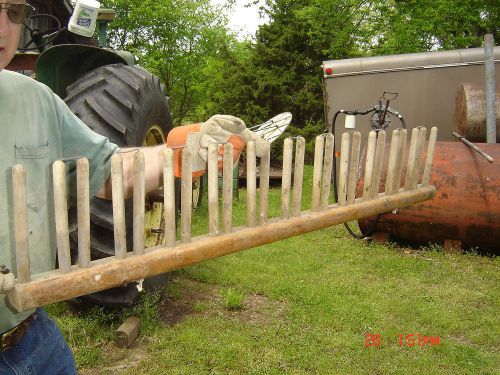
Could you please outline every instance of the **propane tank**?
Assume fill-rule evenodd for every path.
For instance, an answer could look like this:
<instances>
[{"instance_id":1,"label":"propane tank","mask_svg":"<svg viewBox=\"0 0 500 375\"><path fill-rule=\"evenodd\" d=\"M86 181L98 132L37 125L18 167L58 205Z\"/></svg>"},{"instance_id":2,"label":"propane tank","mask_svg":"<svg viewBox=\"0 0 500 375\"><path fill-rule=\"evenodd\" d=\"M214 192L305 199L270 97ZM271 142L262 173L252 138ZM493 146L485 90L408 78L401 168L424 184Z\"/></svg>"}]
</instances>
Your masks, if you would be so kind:
<instances>
[{"instance_id":1,"label":"propane tank","mask_svg":"<svg viewBox=\"0 0 500 375\"><path fill-rule=\"evenodd\" d=\"M433 168L429 184L436 186L436 194L434 198L425 202L382 214L375 228L375 232L388 233L394 240L416 244L441 243L445 240L456 240L462 243L463 248L474 248L499 253L500 233L500 169L494 164L488 162L479 154L460 142L450 142L436 141ZM500 144L484 144L478 146L496 160L500 160ZM371 217L358 220L360 228L365 233L373 224L377 217ZM383 165L387 166L390 145L386 145ZM386 175L382 173L380 190L384 191ZM358 182L358 195L362 195L363 179ZM365 163L361 161L361 175L363 175ZM408 149L403 157L407 161ZM405 181L401 181L402 187Z\"/></svg>"}]
</instances>

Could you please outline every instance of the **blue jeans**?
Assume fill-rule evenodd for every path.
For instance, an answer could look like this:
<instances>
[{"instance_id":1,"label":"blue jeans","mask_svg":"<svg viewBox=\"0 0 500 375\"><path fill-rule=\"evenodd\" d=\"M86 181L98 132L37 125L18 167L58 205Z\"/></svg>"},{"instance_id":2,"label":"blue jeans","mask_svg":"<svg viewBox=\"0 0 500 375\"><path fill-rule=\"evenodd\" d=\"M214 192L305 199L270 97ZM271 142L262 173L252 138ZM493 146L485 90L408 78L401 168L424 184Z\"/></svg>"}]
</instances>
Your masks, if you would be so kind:
<instances>
[{"instance_id":1,"label":"blue jeans","mask_svg":"<svg viewBox=\"0 0 500 375\"><path fill-rule=\"evenodd\" d=\"M35 312L34 319L21 341L16 345L5 352L0 352L0 375L53 375L57 374L66 375L72 375L77 373L73 356L60 331L53 320L48 316L46 312L39 308Z\"/></svg>"}]
</instances>

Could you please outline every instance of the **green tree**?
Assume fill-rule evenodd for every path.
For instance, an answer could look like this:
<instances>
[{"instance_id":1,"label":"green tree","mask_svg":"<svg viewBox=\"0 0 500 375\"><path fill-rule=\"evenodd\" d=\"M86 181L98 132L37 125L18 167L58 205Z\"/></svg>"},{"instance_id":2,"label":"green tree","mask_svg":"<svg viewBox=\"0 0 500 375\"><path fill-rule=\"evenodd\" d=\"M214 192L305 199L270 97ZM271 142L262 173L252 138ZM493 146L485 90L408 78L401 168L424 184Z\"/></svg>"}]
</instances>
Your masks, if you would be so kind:
<instances>
[{"instance_id":1,"label":"green tree","mask_svg":"<svg viewBox=\"0 0 500 375\"><path fill-rule=\"evenodd\" d=\"M226 21L222 8L213 6L209 0L105 0L104 4L117 10L117 18L110 26L110 42L113 47L132 51L137 57L138 63L157 75L165 86L165 90L168 96L172 97L171 108L175 125L185 122L196 121L195 114L196 107L206 100L204 68L218 53L220 46L231 38L225 27Z\"/></svg>"},{"instance_id":2,"label":"green tree","mask_svg":"<svg viewBox=\"0 0 500 375\"><path fill-rule=\"evenodd\" d=\"M324 59L348 57L360 53L356 40L356 31L360 26L363 16L358 10L366 8L366 1L354 0L268 0L262 10L268 15L270 22L259 27L255 42L248 42L230 46L223 51L222 64L224 72L219 78L222 85L231 82L232 88L221 96L215 90L211 90L211 107L235 113L253 123L257 123L280 112L289 111L294 115L294 127L301 128L313 123L316 129L321 129L323 120L323 104L321 78L321 64Z\"/></svg>"},{"instance_id":3,"label":"green tree","mask_svg":"<svg viewBox=\"0 0 500 375\"><path fill-rule=\"evenodd\" d=\"M205 118L212 113L229 113L241 117L249 126L258 123L268 118L270 112L260 100L256 84L259 79L258 71L254 65L253 56L253 45L249 42L238 42L234 40L221 47L218 54L212 57L205 66L202 75L211 78L203 83L209 99L198 108L198 117Z\"/></svg>"},{"instance_id":4,"label":"green tree","mask_svg":"<svg viewBox=\"0 0 500 375\"><path fill-rule=\"evenodd\" d=\"M364 25L366 52L376 55L417 52L475 47L482 46L483 36L487 33L492 33L497 41L500 36L500 8L497 1L491 0L473 0L469 1L457 0L379 0L373 2L371 13L368 20Z\"/></svg>"}]
</instances>

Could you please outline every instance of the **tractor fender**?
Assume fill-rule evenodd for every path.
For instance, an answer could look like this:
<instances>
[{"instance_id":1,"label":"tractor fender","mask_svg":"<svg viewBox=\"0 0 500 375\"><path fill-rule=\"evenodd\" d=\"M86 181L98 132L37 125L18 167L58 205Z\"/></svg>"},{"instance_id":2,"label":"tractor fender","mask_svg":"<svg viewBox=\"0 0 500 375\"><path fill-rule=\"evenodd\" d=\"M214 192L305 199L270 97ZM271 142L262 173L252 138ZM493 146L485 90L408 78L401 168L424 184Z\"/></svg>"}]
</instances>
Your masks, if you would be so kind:
<instances>
[{"instance_id":1,"label":"tractor fender","mask_svg":"<svg viewBox=\"0 0 500 375\"><path fill-rule=\"evenodd\" d=\"M36 65L36 71L38 76L38 80L50 87L54 92L62 98L66 97L66 88L88 72L102 66L119 63L127 65L134 65L135 59L132 53L124 51L116 51L87 45L69 44L63 44L46 49L38 58Z\"/></svg>"}]
</instances>

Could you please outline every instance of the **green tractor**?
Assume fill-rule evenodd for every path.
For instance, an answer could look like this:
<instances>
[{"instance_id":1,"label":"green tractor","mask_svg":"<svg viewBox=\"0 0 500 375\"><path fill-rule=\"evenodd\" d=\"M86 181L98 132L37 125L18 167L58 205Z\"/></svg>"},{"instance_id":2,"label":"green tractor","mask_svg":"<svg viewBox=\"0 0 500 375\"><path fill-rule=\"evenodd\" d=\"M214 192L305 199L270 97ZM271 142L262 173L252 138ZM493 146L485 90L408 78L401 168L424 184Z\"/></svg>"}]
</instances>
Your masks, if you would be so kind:
<instances>
[{"instance_id":1,"label":"green tractor","mask_svg":"<svg viewBox=\"0 0 500 375\"><path fill-rule=\"evenodd\" d=\"M135 57L129 52L106 49L105 36L107 23L114 19L114 10L100 9L98 17L98 37L87 38L69 32L67 26L73 11L73 2L66 0L30 0L30 4L35 8L35 12L25 24L21 37L19 52L7 69L18 71L31 75L48 86L65 101L71 110L92 130L107 137L114 143L120 146L158 145L166 143L166 136L173 126L168 99L158 78L139 66L135 65ZM91 256L95 259L106 257L114 254L112 202L95 197L91 203ZM148 248L160 244L163 237L163 196L152 193L146 199L146 215L145 243ZM135 303L140 297L140 285L133 283L90 295L83 298L104 305L125 305ZM127 243L132 244L132 199L126 201ZM162 285L168 280L168 273L144 281L144 288L149 289ZM70 236L72 247L72 257L77 258L77 231L73 230Z\"/></svg>"}]
</instances>

